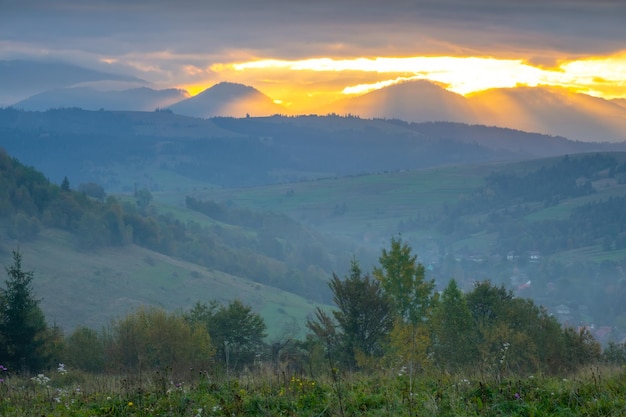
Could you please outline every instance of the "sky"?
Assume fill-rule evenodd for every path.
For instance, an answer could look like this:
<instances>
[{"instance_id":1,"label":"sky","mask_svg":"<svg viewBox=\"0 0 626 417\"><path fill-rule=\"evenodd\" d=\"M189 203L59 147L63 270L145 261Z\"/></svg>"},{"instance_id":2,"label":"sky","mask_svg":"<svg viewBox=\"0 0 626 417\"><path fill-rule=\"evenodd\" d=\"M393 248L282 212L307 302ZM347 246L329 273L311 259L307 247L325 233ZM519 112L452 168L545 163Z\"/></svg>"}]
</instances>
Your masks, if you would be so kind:
<instances>
[{"instance_id":1,"label":"sky","mask_svg":"<svg viewBox=\"0 0 626 417\"><path fill-rule=\"evenodd\" d=\"M136 76L147 81L155 88L179 87L195 94L221 81L237 82L253 86L284 105L304 110L343 97L359 94L405 80L426 79L440 83L451 91L465 95L488 88L545 85L560 86L606 99L626 97L626 2L621 0L334 0L298 1L292 0L140 0L0 0L0 59L40 59L64 61L91 68Z\"/></svg>"}]
</instances>

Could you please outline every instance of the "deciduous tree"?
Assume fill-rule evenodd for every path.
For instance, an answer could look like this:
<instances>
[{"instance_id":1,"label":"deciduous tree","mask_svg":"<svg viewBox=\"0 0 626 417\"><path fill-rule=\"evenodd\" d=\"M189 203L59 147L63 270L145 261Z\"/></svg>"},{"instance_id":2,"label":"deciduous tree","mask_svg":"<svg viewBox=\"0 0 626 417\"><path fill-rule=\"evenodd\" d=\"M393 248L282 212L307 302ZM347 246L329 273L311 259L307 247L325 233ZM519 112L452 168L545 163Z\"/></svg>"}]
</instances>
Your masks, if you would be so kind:
<instances>
[{"instance_id":1,"label":"deciduous tree","mask_svg":"<svg viewBox=\"0 0 626 417\"><path fill-rule=\"evenodd\" d=\"M413 255L411 247L400 239L392 238L390 250L383 249L382 253L379 259L380 267L374 268L373 275L380 281L385 292L390 298L395 311L402 321L416 325L427 320L430 314L431 299L434 291L434 281L425 279L425 269L423 265L417 262L417 255Z\"/></svg>"},{"instance_id":2,"label":"deciduous tree","mask_svg":"<svg viewBox=\"0 0 626 417\"><path fill-rule=\"evenodd\" d=\"M216 351L217 358L225 364L227 371L231 369L240 369L244 366L252 364L255 358L263 349L263 340L266 334L266 325L263 319L258 313L254 313L249 306L244 305L241 301L235 300L225 306L214 303L207 305L198 302L186 316L187 320L192 323L201 323L207 328Z\"/></svg>"},{"instance_id":3,"label":"deciduous tree","mask_svg":"<svg viewBox=\"0 0 626 417\"><path fill-rule=\"evenodd\" d=\"M334 274L329 284L333 294L333 300L338 309L332 313L342 332L344 349L350 354L352 363L356 363L358 357L362 359L381 357L384 353L384 348L390 331L393 325L393 318L390 300L383 291L379 281L372 279L367 275L362 275L358 262L353 259L350 274L342 281Z\"/></svg>"}]
</instances>

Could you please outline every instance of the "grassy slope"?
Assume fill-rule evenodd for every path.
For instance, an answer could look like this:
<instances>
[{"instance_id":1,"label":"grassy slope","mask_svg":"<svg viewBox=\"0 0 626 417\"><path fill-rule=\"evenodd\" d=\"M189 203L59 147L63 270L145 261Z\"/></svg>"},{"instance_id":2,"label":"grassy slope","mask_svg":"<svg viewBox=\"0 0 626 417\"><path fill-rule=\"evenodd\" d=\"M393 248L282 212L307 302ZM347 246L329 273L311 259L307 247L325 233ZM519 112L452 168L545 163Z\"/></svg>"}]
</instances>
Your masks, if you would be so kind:
<instances>
[{"instance_id":1,"label":"grassy slope","mask_svg":"<svg viewBox=\"0 0 626 417\"><path fill-rule=\"evenodd\" d=\"M85 252L75 251L76 246L72 237L65 232L46 230L37 241L19 244L25 269L35 271L34 285L37 296L43 299L41 305L49 322L58 324L68 332L81 325L97 328L143 304L157 305L171 311L191 308L195 302L225 301L238 298L262 314L268 325L270 339L281 336L288 330L295 330L302 334L306 317L314 309L314 305L301 297L243 279L207 269L135 246L130 246ZM0 262L6 266L10 261L10 248L4 247L0 255Z\"/></svg>"},{"instance_id":2,"label":"grassy slope","mask_svg":"<svg viewBox=\"0 0 626 417\"><path fill-rule=\"evenodd\" d=\"M481 184L481 177L493 169L489 166L463 166L454 167L327 179L315 181L285 184L262 187L200 191L195 194L202 198L232 201L235 205L268 211L285 212L297 220L314 226L323 232L344 234L352 237L360 236L365 232L379 233L385 235L399 220L415 216L418 210L423 216L440 211L445 202L451 203L464 193L468 193ZM339 216L335 212L335 207L345 205L347 211Z\"/></svg>"},{"instance_id":3,"label":"grassy slope","mask_svg":"<svg viewBox=\"0 0 626 417\"><path fill-rule=\"evenodd\" d=\"M366 236L377 245L383 245L397 229L398 221L411 219L419 213L423 217L439 213L446 204L453 206L464 196L469 196L482 184L485 176L496 170L520 174L536 170L552 160L547 159L507 164L469 165L338 178L331 178L315 181L247 188L203 190L197 187L193 195L202 199L229 200L237 206L267 211L284 212L301 222L328 234L345 237L360 241ZM549 219L566 219L573 209L590 202L605 200L612 196L626 196L626 185L602 180L594 183L596 194L565 200L558 205L545 208L540 204L528 204L534 211L525 218L531 222ZM468 247L488 251L495 243L496 235L482 232L475 235L453 243L455 248ZM624 255L619 251L608 254L596 246L570 254L562 253L556 256L565 259L583 256L588 259L600 261L608 258L621 259ZM404 236L417 241L431 236L438 237L434 229L423 229ZM156 198L171 203L183 200L185 192L166 192ZM334 209L345 205L345 213L337 214ZM626 160L625 154L615 154L618 160Z\"/></svg>"}]
</instances>

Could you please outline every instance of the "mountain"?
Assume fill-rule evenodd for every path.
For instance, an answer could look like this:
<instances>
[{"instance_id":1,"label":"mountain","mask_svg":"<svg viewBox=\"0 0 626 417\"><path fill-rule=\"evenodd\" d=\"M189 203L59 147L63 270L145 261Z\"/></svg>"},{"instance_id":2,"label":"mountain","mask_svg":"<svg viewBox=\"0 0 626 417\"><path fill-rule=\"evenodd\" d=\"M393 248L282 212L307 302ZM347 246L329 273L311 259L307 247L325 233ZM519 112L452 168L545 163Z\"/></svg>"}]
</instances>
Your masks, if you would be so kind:
<instances>
[{"instance_id":1,"label":"mountain","mask_svg":"<svg viewBox=\"0 0 626 417\"><path fill-rule=\"evenodd\" d=\"M357 97L341 100L330 105L324 113L352 114L367 118L390 118L403 120L411 122L444 121L471 123L476 119L468 102L463 96L449 91L437 84L423 80L414 80L400 83L367 93Z\"/></svg>"},{"instance_id":2,"label":"mountain","mask_svg":"<svg viewBox=\"0 0 626 417\"><path fill-rule=\"evenodd\" d=\"M236 83L222 82L211 87L197 95L174 104L169 107L174 113L187 116L205 118L217 116L243 117L248 115L255 116L264 116L283 113L284 109L280 106L274 103L273 100L252 87Z\"/></svg>"},{"instance_id":3,"label":"mountain","mask_svg":"<svg viewBox=\"0 0 626 417\"><path fill-rule=\"evenodd\" d=\"M89 87L71 87L51 90L37 94L14 104L15 108L34 111L44 111L49 109L78 107L87 110L118 110L141 111L151 111L157 108L165 108L172 104L188 98L189 94L184 90L174 89L156 90L145 87L116 91L103 91Z\"/></svg>"},{"instance_id":4,"label":"mountain","mask_svg":"<svg viewBox=\"0 0 626 417\"><path fill-rule=\"evenodd\" d=\"M614 99L610 101L622 107L626 108L626 99Z\"/></svg>"},{"instance_id":5,"label":"mountain","mask_svg":"<svg viewBox=\"0 0 626 417\"><path fill-rule=\"evenodd\" d=\"M617 142L626 141L626 105L624 100L608 100L570 91L564 88L552 87L524 87L493 89L478 92L466 97L448 91L440 85L424 80L417 80L400 83L367 93L361 96L335 102L319 113L352 114L369 118L375 117L399 119L411 122L436 121L446 121L502 127L557 136L567 137L572 140L590 142Z\"/></svg>"},{"instance_id":6,"label":"mountain","mask_svg":"<svg viewBox=\"0 0 626 417\"><path fill-rule=\"evenodd\" d=\"M49 90L73 86L81 83L99 81L116 81L146 84L147 82L136 77L94 70L66 63L50 61L8 60L0 61L0 105L4 106L9 105L38 93Z\"/></svg>"},{"instance_id":7,"label":"mountain","mask_svg":"<svg viewBox=\"0 0 626 417\"><path fill-rule=\"evenodd\" d=\"M573 140L618 142L626 140L626 109L618 104L608 100L570 91L564 88L552 87L519 87L513 88L487 90L473 94L468 99L472 104L478 117L476 122L482 124L504 126L527 131L534 131L547 134L564 136Z\"/></svg>"},{"instance_id":8,"label":"mountain","mask_svg":"<svg viewBox=\"0 0 626 417\"><path fill-rule=\"evenodd\" d=\"M562 138L507 129L445 122L410 123L394 120L331 116L281 116L241 118L223 117L201 119L178 115L168 111L135 112L88 111L71 108L40 112L29 112L12 109L0 109L0 146L28 165L36 166L58 184L66 176L75 183L97 182L109 191L132 192L136 184L148 186L153 190L194 187L201 183L210 183L216 186L251 186L377 172L420 169L446 165L510 161L595 151L625 150L626 144L608 144L575 142Z\"/></svg>"}]
</instances>

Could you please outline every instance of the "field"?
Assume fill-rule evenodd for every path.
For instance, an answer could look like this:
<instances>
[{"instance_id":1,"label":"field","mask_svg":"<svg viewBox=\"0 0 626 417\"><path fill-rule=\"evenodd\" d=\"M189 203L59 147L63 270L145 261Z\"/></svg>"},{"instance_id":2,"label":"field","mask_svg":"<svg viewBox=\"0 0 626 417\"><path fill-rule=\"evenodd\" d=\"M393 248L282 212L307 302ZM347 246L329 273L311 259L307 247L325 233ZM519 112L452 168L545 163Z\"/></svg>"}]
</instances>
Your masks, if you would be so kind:
<instances>
[{"instance_id":1,"label":"field","mask_svg":"<svg viewBox=\"0 0 626 417\"><path fill-rule=\"evenodd\" d=\"M45 294L41 302L41 306L49 323L60 325L67 335L80 325L96 329L142 305L157 305L169 311L190 309L197 302L241 300L263 316L268 326L268 340L283 335L288 330L292 336L303 337L304 325L294 327L294 323L304 323L308 314L315 309L315 305L307 300L294 294L166 256L134 245L104 248L87 251L75 251L76 243L72 235L58 230L45 229L37 241L22 243L19 248L23 255L25 268L34 272L35 293L40 297ZM0 264L9 265L9 247L0 252Z\"/></svg>"},{"instance_id":2,"label":"field","mask_svg":"<svg viewBox=\"0 0 626 417\"><path fill-rule=\"evenodd\" d=\"M423 372L411 379L407 374L380 371L369 375L322 374L316 377L289 375L279 371L259 368L237 378L217 377L204 371L182 379L170 370L118 377L89 375L60 367L58 371L30 378L10 377L6 371L0 380L0 414L7 417L20 416L190 416L439 416L623 416L626 412L626 375L623 369L595 367L577 375L566 378L531 377L519 378L512 376L502 379L484 375L475 378Z\"/></svg>"},{"instance_id":3,"label":"field","mask_svg":"<svg viewBox=\"0 0 626 417\"><path fill-rule=\"evenodd\" d=\"M482 184L482 176L494 170L493 166L463 166L414 171L408 171L365 175L250 188L216 189L196 192L196 197L221 201L227 201L237 206L267 211L284 212L299 221L312 226L322 232L360 238L366 232L388 236L400 220L415 217L419 212L424 217L440 211L445 203L451 204L457 201L460 196L470 193Z\"/></svg>"},{"instance_id":4,"label":"field","mask_svg":"<svg viewBox=\"0 0 626 417\"><path fill-rule=\"evenodd\" d=\"M423 242L434 239L446 242L456 249L466 248L487 254L494 250L497 235L482 231L458 240L443 235L427 219L439 217L446 207L451 208L472 197L478 189L484 185L484 177L495 171L511 174L522 175L538 169L545 164L553 163L555 159L545 159L512 164L489 164L456 166L410 171L390 172L257 187L196 189L191 192L195 198L227 202L233 206L272 212L282 212L318 231L332 236L349 239L357 245L368 244L378 250L385 245L391 235L398 233L399 224L421 218L422 224L410 231L402 232L403 237L411 241L419 251L424 249ZM567 219L574 209L588 203L626 195L626 185L607 180L600 180L593 183L595 193L562 201L558 205L546 206L538 202L524 203L530 213L523 218L528 222ZM555 255L555 259L567 259L573 257L599 262L609 258L618 260L623 258L622 253L606 254L599 245L573 253L566 252ZM156 195L155 199L168 205L179 204L190 193L186 191L169 191ZM482 214L470 214L461 220L473 223L488 221ZM624 160L624 154L614 154L620 160Z\"/></svg>"}]
</instances>

